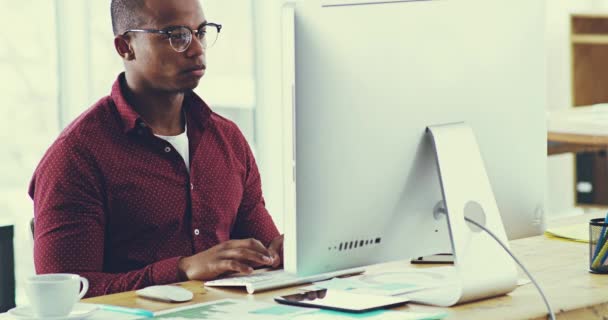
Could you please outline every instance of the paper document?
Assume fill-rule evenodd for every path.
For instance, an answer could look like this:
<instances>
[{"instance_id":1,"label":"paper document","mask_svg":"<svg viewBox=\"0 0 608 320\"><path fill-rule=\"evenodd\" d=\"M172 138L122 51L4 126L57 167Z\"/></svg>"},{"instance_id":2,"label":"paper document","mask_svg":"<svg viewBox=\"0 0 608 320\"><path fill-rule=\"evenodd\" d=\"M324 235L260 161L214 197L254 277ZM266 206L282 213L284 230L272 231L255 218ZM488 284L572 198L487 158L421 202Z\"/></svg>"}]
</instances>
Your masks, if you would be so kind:
<instances>
[{"instance_id":1,"label":"paper document","mask_svg":"<svg viewBox=\"0 0 608 320\"><path fill-rule=\"evenodd\" d=\"M318 282L306 287L300 288L300 290L309 291L324 289L330 289L348 291L352 293L388 296L392 296L404 294L426 289L428 287L409 283L401 283L397 282L391 283L377 283L364 281L362 276L354 276L356 277L344 278L334 278L326 281Z\"/></svg>"},{"instance_id":2,"label":"paper document","mask_svg":"<svg viewBox=\"0 0 608 320\"><path fill-rule=\"evenodd\" d=\"M550 238L556 238L564 240L579 242L584 243L589 243L589 224L576 224L563 227L550 228L545 231L545 235Z\"/></svg>"},{"instance_id":3,"label":"paper document","mask_svg":"<svg viewBox=\"0 0 608 320\"><path fill-rule=\"evenodd\" d=\"M132 320L139 319L143 318L141 316L115 312L103 310L99 310L90 316L85 318L87 319L85 320L105 320L109 319L116 320Z\"/></svg>"},{"instance_id":4,"label":"paper document","mask_svg":"<svg viewBox=\"0 0 608 320\"><path fill-rule=\"evenodd\" d=\"M423 320L442 319L448 315L444 313L422 313L404 312L385 310L380 310L363 313L348 313L310 308L303 308L278 304L244 300L228 299L224 299L211 302L193 305L160 312L153 318L147 319L167 319L180 320L193 319L216 320L231 320L235 319L246 320L339 320L357 319L376 320Z\"/></svg>"},{"instance_id":5,"label":"paper document","mask_svg":"<svg viewBox=\"0 0 608 320\"><path fill-rule=\"evenodd\" d=\"M221 320L226 319L261 320L285 320L296 319L296 316L304 314L318 311L318 309L310 308L305 308L269 303L256 302L252 301L231 299L224 299L207 303L197 304L169 310L158 312L153 319L172 319L176 320L187 319Z\"/></svg>"},{"instance_id":6,"label":"paper document","mask_svg":"<svg viewBox=\"0 0 608 320\"><path fill-rule=\"evenodd\" d=\"M407 312L384 310L373 311L361 314L351 313L351 314L326 310L322 310L315 313L305 315L296 319L301 320L343 320L354 319L377 320L436 320L445 318L448 314L444 313L429 313Z\"/></svg>"}]
</instances>

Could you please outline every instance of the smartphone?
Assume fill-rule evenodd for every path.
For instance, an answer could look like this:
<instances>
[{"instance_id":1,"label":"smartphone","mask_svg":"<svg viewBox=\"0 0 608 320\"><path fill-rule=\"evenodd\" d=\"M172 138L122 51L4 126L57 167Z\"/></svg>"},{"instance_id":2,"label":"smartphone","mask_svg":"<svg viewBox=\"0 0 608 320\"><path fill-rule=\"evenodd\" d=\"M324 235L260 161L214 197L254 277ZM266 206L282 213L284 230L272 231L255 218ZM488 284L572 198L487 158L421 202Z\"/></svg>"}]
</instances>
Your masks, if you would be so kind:
<instances>
[{"instance_id":1,"label":"smartphone","mask_svg":"<svg viewBox=\"0 0 608 320\"><path fill-rule=\"evenodd\" d=\"M454 261L453 256L451 253L440 253L442 254L438 254L420 257L412 259L411 262L413 264L453 264Z\"/></svg>"},{"instance_id":2,"label":"smartphone","mask_svg":"<svg viewBox=\"0 0 608 320\"><path fill-rule=\"evenodd\" d=\"M274 300L279 303L304 307L310 307L334 310L339 311L359 313L402 305L410 300L404 296L399 297L387 296L381 296L350 293L347 291L328 289L317 290L275 297Z\"/></svg>"}]
</instances>

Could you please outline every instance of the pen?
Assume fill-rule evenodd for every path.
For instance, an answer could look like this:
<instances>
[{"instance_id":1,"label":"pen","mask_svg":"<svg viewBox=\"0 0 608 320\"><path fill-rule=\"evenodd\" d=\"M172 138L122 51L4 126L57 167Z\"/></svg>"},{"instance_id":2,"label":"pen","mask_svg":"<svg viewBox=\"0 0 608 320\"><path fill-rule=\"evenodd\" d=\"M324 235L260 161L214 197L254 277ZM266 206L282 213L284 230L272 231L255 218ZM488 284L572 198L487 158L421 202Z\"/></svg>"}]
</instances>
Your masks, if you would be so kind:
<instances>
[{"instance_id":1,"label":"pen","mask_svg":"<svg viewBox=\"0 0 608 320\"><path fill-rule=\"evenodd\" d=\"M604 239L604 240L602 246L601 244L601 249L594 258L591 267L592 269L596 269L602 266L606 260L608 251L608 241L605 240L607 239ZM605 238L608 235L604 235L604 238ZM605 224L606 222L606 218L604 222ZM599 242L597 246L600 246Z\"/></svg>"},{"instance_id":2,"label":"pen","mask_svg":"<svg viewBox=\"0 0 608 320\"><path fill-rule=\"evenodd\" d=\"M606 239L606 225L608 225L608 212L604 220L604 224L601 231L599 238L596 245L595 251L593 257L593 259L597 258L598 254L603 246Z\"/></svg>"},{"instance_id":3,"label":"pen","mask_svg":"<svg viewBox=\"0 0 608 320\"><path fill-rule=\"evenodd\" d=\"M604 244L602 248L598 254L594 259L591 267L593 268L591 269L596 269L600 267L602 265L602 261L605 260L604 257L608 251L608 242Z\"/></svg>"},{"instance_id":4,"label":"pen","mask_svg":"<svg viewBox=\"0 0 608 320\"><path fill-rule=\"evenodd\" d=\"M600 266L603 266L605 263L608 257L608 253L604 253L604 254L601 260ZM605 241L604 244L604 246L608 247L608 242Z\"/></svg>"},{"instance_id":5,"label":"pen","mask_svg":"<svg viewBox=\"0 0 608 320\"><path fill-rule=\"evenodd\" d=\"M153 312L144 309L132 308L118 306L110 305L99 305L102 310L106 310L107 311L123 313L137 315L149 318L155 317L154 316Z\"/></svg>"}]
</instances>

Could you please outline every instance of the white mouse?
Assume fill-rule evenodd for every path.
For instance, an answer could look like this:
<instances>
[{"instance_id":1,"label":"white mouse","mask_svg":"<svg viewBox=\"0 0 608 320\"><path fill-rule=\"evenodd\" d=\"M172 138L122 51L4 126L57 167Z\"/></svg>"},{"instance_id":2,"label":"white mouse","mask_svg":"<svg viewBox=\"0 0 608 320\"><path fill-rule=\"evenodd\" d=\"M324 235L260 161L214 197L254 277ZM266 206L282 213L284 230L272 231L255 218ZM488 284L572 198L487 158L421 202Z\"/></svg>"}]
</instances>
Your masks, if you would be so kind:
<instances>
[{"instance_id":1,"label":"white mouse","mask_svg":"<svg viewBox=\"0 0 608 320\"><path fill-rule=\"evenodd\" d=\"M181 287L176 286L172 285L158 285L144 288L136 291L136 294L139 296L151 299L164 301L171 302L183 302L190 301L193 297L193 293L190 291Z\"/></svg>"}]
</instances>

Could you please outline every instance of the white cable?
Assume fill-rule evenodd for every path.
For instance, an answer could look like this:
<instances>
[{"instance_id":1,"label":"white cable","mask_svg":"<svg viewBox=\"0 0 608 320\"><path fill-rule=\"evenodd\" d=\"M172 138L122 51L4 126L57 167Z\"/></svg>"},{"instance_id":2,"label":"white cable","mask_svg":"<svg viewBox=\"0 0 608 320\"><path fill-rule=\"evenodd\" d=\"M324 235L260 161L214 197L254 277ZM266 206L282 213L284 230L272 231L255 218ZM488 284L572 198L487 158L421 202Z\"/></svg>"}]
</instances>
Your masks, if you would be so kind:
<instances>
[{"instance_id":1,"label":"white cable","mask_svg":"<svg viewBox=\"0 0 608 320\"><path fill-rule=\"evenodd\" d=\"M523 265L508 248L500 239L489 230L475 221L465 217L465 220L470 223L485 231L499 243L502 247L513 259L526 274L535 286L539 292L548 310L550 319L555 320L555 315L543 291L534 278Z\"/></svg>"}]
</instances>

